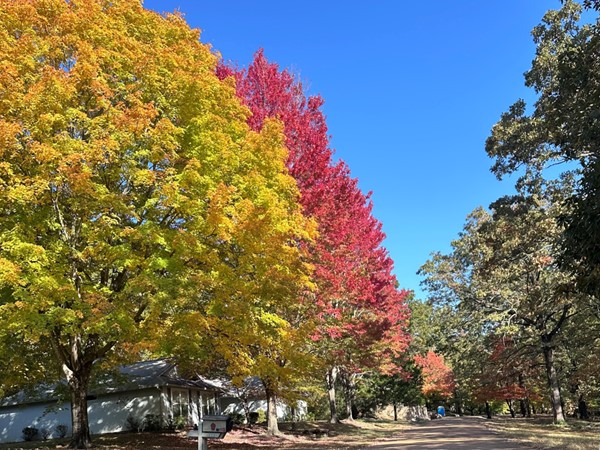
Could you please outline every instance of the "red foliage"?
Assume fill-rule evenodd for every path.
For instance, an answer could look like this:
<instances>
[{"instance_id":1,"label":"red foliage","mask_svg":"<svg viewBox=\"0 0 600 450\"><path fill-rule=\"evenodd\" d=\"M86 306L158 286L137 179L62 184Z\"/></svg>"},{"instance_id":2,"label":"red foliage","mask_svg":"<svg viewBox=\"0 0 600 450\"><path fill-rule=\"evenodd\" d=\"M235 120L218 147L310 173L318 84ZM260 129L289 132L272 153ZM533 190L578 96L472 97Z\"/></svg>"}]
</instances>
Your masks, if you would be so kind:
<instances>
[{"instance_id":1,"label":"red foliage","mask_svg":"<svg viewBox=\"0 0 600 450\"><path fill-rule=\"evenodd\" d=\"M522 355L511 339L506 337L497 337L492 339L491 347L492 351L482 366L483 370L478 379L478 386L475 390L475 396L479 401L500 400L512 400L528 398L536 399L540 398L533 390L527 387L525 383L531 384L531 380L538 377L532 372L537 365L536 361L531 361L526 353Z\"/></svg>"},{"instance_id":2,"label":"red foliage","mask_svg":"<svg viewBox=\"0 0 600 450\"><path fill-rule=\"evenodd\" d=\"M267 61L261 49L247 70L239 70L221 64L216 71L220 78L235 77L237 94L252 113L247 122L253 130L260 130L266 118L277 118L283 123L289 155L287 167L297 182L301 195L300 201L306 215L315 219L319 228L319 236L310 248L315 271L314 277L318 288L317 303L320 326L314 339L318 341L331 363L349 366L378 366L388 373L397 370L391 360L405 350L410 339L407 331L408 309L404 301L409 292L396 290L396 280L392 273L393 262L382 245L385 236L378 221L372 215L372 205L368 196L362 193L344 161L333 163L325 118L321 110L324 101L318 96L306 97L302 86L290 73Z\"/></svg>"},{"instance_id":3,"label":"red foliage","mask_svg":"<svg viewBox=\"0 0 600 450\"><path fill-rule=\"evenodd\" d=\"M452 396L455 386L454 376L451 368L446 365L443 356L439 355L430 350L425 356L415 355L415 363L422 369L423 382L422 391L425 396L438 396L443 398Z\"/></svg>"}]
</instances>

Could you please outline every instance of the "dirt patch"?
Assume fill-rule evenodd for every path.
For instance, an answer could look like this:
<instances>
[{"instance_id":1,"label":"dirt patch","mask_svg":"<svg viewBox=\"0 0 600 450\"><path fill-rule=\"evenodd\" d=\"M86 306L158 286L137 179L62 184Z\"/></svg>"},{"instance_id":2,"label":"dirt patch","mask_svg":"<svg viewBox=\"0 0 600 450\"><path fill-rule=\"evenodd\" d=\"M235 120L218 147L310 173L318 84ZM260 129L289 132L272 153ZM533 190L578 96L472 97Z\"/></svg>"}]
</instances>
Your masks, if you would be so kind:
<instances>
[{"instance_id":1,"label":"dirt patch","mask_svg":"<svg viewBox=\"0 0 600 450\"><path fill-rule=\"evenodd\" d=\"M277 437L267 436L266 431L263 427L255 427L251 429L235 428L223 440L209 440L209 449L222 450L274 450L278 449L301 450L312 448L331 450L347 450L363 448L377 440L397 436L407 425L391 421L357 421L345 423L333 424L326 422L299 422L295 424L284 423L279 425L283 435ZM197 440L186 438L186 433L123 433L95 436L93 440L98 450L130 450L165 449L174 450L197 449ZM24 450L37 449L66 449L68 444L67 440L60 441L36 442L0 445L0 449Z\"/></svg>"},{"instance_id":2,"label":"dirt patch","mask_svg":"<svg viewBox=\"0 0 600 450\"><path fill-rule=\"evenodd\" d=\"M554 425L550 416L537 416L533 418L513 418L499 416L486 423L489 428L519 442L523 442L540 449L581 450L598 450L600 446L600 424L571 419L564 425Z\"/></svg>"}]
</instances>

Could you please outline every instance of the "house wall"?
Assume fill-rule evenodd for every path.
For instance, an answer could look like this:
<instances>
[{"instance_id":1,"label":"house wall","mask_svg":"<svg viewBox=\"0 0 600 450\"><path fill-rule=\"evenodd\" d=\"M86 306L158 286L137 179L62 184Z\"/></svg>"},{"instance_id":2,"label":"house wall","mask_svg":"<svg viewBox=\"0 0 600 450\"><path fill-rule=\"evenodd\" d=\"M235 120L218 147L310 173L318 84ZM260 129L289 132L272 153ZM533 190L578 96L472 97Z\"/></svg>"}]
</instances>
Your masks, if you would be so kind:
<instances>
[{"instance_id":1,"label":"house wall","mask_svg":"<svg viewBox=\"0 0 600 450\"><path fill-rule=\"evenodd\" d=\"M54 437L58 437L55 430L57 425L62 424L67 425L70 433L71 427L71 422L70 407L67 405L59 405L55 402L51 403L22 405L2 408L0 410L0 443L22 441L22 430L26 427L33 426L39 429L46 428L53 431Z\"/></svg>"},{"instance_id":2,"label":"house wall","mask_svg":"<svg viewBox=\"0 0 600 450\"><path fill-rule=\"evenodd\" d=\"M129 415L135 416L141 423L147 414L160 414L160 393L155 388L137 391L105 395L93 400L88 400L88 415L91 434L100 434L127 430L126 422ZM68 425L68 436L71 431L70 403L59 404L53 403L26 404L17 406L0 408L0 442L14 442L22 440L22 431L25 427L32 426L41 430L45 428L52 431L50 438L57 438L56 426L60 424Z\"/></svg>"},{"instance_id":3,"label":"house wall","mask_svg":"<svg viewBox=\"0 0 600 450\"><path fill-rule=\"evenodd\" d=\"M200 411L202 411L202 415L209 414L216 414L220 412L219 405L215 397L214 392L208 391L188 389L188 422L190 426L198 425L200 421ZM173 418L173 399L174 391L181 390L181 388L164 387L161 392L162 418L164 426Z\"/></svg>"},{"instance_id":4,"label":"house wall","mask_svg":"<svg viewBox=\"0 0 600 450\"><path fill-rule=\"evenodd\" d=\"M92 434L100 434L114 432L127 431L127 420L130 415L134 417L141 426L146 415L151 414L160 416L160 392L156 389L146 389L143 390L113 394L102 396L95 400L88 401L88 413L90 425L90 430Z\"/></svg>"},{"instance_id":5,"label":"house wall","mask_svg":"<svg viewBox=\"0 0 600 450\"><path fill-rule=\"evenodd\" d=\"M224 414L237 413L244 415L245 414L243 404L239 398L231 397L220 397L220 402L221 408ZM277 401L277 416L278 420L283 420L291 416L291 407L285 403ZM266 415L267 409L267 400L249 400L248 404L251 412L257 412L262 409ZM307 405L305 401L298 401L297 403L295 412L297 416L302 417L307 414Z\"/></svg>"},{"instance_id":6,"label":"house wall","mask_svg":"<svg viewBox=\"0 0 600 450\"><path fill-rule=\"evenodd\" d=\"M165 387L161 389L151 388L134 391L104 395L92 400L88 400L88 415L91 434L98 434L127 431L127 419L131 414L141 425L146 415L152 414L162 418L162 426L166 425L172 415L172 409L171 388ZM59 405L55 402L29 404L0 408L0 443L23 441L22 429L31 425L41 431L44 427L52 431L50 438L57 438L56 426L60 424L68 425L68 436L71 431L71 423L70 406L68 402ZM218 410L213 393L192 389L188 390L189 405L189 424L199 424L199 407L204 407L204 413L215 414Z\"/></svg>"}]
</instances>

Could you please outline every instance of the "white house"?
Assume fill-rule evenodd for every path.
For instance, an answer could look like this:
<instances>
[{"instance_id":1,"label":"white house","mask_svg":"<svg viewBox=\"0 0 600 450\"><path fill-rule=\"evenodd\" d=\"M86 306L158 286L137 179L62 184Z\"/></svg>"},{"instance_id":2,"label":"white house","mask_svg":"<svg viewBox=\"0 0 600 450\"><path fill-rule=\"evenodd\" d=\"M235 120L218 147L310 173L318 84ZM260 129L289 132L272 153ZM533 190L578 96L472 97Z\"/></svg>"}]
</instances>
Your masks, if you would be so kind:
<instances>
[{"instance_id":1,"label":"white house","mask_svg":"<svg viewBox=\"0 0 600 450\"><path fill-rule=\"evenodd\" d=\"M237 387L228 380L204 380L210 383L218 386L222 390L222 394L218 398L221 411L225 414L230 414L235 413L245 415L245 407L250 412L267 411L267 401L264 386L258 377L247 377L242 386ZM296 403L294 411L288 403L277 400L277 418L280 420L290 420L294 414L296 419L301 419L305 417L307 413L307 403L301 400Z\"/></svg>"},{"instance_id":2,"label":"white house","mask_svg":"<svg viewBox=\"0 0 600 450\"><path fill-rule=\"evenodd\" d=\"M180 377L175 366L164 359L141 362L121 368L117 376L108 377L91 390L88 399L88 411L91 434L99 434L124 431L128 429L128 421L143 424L149 420L158 421L163 428L171 421L178 421L180 417L190 425L199 424L199 414L215 414L220 413L218 399L220 389L206 380L191 380ZM71 423L70 403L60 399L56 394L56 386L45 388L41 387L33 394L20 393L0 401L0 443L23 441L22 430L26 427L34 427L40 430L47 429L51 438L58 437L57 425L66 425L70 436Z\"/></svg>"}]
</instances>

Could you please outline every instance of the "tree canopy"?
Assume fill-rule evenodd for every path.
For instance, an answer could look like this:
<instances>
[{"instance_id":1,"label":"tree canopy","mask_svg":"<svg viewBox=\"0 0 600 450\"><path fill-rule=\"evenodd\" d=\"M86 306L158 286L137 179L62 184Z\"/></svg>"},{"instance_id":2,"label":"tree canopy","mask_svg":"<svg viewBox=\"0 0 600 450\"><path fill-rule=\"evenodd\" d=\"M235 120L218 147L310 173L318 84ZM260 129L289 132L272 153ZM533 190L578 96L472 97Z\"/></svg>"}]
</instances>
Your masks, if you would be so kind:
<instances>
[{"instance_id":1,"label":"tree canopy","mask_svg":"<svg viewBox=\"0 0 600 450\"><path fill-rule=\"evenodd\" d=\"M312 227L301 214L296 183L284 167L287 154L280 124L268 120L258 133L247 126L248 111L238 101L233 83L221 81L215 74L217 58L178 14L160 15L144 9L139 1L55 0L23 1L0 1L0 218L0 349L3 373L21 373L27 366L42 370L14 349L17 342L22 351L54 356L43 371L66 376L72 396L73 447L90 446L85 389L96 360L105 363L158 350L175 325L183 321L199 330L210 329L215 321L233 315L249 336L257 336L252 324L259 323L272 334L284 334L287 327L278 307L295 293L309 288L309 268L303 261L299 241L310 241ZM1 382L11 387L15 377L3 376Z\"/></svg>"},{"instance_id":2,"label":"tree canopy","mask_svg":"<svg viewBox=\"0 0 600 450\"><path fill-rule=\"evenodd\" d=\"M253 111L247 122L253 130L260 130L268 118L276 118L282 121L289 151L287 166L301 193L300 201L305 215L316 220L319 235L307 248L315 270L313 278L316 286L315 331L313 346L328 370L330 382L332 374L342 367L348 376L368 368L391 372L399 369L393 360L406 349L409 341L407 326L408 310L405 303L408 292L397 289L397 282L392 273L393 263L383 245L384 235L381 224L373 217L370 196L362 193L345 162L333 162L325 118L321 110L324 101L318 96L306 97L302 86L288 70L280 70L276 64L268 62L261 49L247 69L238 69L222 64L217 72L222 79L230 76L235 79L237 92L242 101ZM332 403L332 419L337 421L335 407Z\"/></svg>"}]
</instances>

